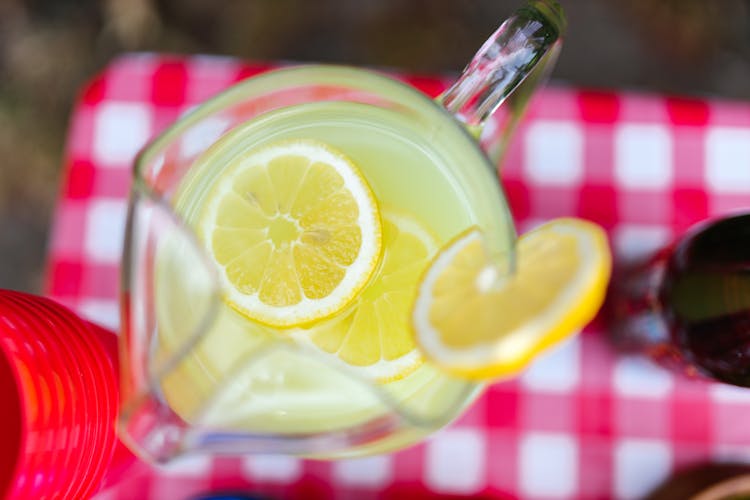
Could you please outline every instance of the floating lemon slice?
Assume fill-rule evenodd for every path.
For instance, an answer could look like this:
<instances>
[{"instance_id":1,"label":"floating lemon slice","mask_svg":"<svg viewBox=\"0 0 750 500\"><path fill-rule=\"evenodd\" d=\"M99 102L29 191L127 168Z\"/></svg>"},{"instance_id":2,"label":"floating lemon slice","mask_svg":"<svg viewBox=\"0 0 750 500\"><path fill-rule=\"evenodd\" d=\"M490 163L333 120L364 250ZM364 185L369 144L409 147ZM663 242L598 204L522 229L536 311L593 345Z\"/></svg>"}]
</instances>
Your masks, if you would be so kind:
<instances>
[{"instance_id":1,"label":"floating lemon slice","mask_svg":"<svg viewBox=\"0 0 750 500\"><path fill-rule=\"evenodd\" d=\"M467 378L484 379L510 376L517 373L542 351L575 333L595 316L604 298L611 268L611 258L606 235L598 225L578 219L565 218L554 220L522 236L518 242L516 271L512 276L502 277L489 261L480 231L472 228L439 253L422 279L412 313L416 339L424 355L442 368Z\"/></svg>"},{"instance_id":2,"label":"floating lemon slice","mask_svg":"<svg viewBox=\"0 0 750 500\"><path fill-rule=\"evenodd\" d=\"M227 300L231 306L244 315L264 324L277 327L287 327L309 323L334 314L351 302L365 285L378 265L381 254L381 222L376 200L366 180L356 166L344 155L322 143L310 140L291 140L278 142L237 157L225 169L208 195L207 208L199 221L200 231L213 258L222 270L222 279L228 292Z\"/></svg>"},{"instance_id":3,"label":"floating lemon slice","mask_svg":"<svg viewBox=\"0 0 750 500\"><path fill-rule=\"evenodd\" d=\"M438 248L435 237L412 216L387 209L382 211L384 251L381 267L366 289L338 319L295 334L296 339L309 345L313 345L359 373L364 378L383 383L398 380L410 374L423 363L423 359L414 341L410 323L410 309L415 297L418 282Z\"/></svg>"}]
</instances>

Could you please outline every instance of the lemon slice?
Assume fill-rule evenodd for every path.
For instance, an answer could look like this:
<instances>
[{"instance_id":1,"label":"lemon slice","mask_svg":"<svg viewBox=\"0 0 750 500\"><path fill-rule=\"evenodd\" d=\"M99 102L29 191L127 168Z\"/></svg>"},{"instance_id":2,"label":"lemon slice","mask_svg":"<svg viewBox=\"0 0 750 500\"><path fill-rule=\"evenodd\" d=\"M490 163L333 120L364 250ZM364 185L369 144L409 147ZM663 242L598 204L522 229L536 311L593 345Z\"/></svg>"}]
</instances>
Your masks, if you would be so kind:
<instances>
[{"instance_id":1,"label":"lemon slice","mask_svg":"<svg viewBox=\"0 0 750 500\"><path fill-rule=\"evenodd\" d=\"M381 267L366 289L353 303L340 319L299 332L295 338L324 352L329 356L355 370L364 378L382 383L398 380L410 374L424 362L416 346L410 324L410 310L414 300L419 279L438 250L438 245L434 236L410 215L386 209L382 211L384 251Z\"/></svg>"},{"instance_id":2,"label":"lemon slice","mask_svg":"<svg viewBox=\"0 0 750 500\"><path fill-rule=\"evenodd\" d=\"M539 353L575 333L595 316L603 301L611 269L611 257L606 235L598 225L579 219L564 218L553 220L522 236L518 241L516 271L512 276L502 277L489 261L480 231L471 228L439 253L422 279L412 313L416 339L424 355L442 368L461 376L473 379L505 377L518 373Z\"/></svg>"},{"instance_id":3,"label":"lemon slice","mask_svg":"<svg viewBox=\"0 0 750 500\"><path fill-rule=\"evenodd\" d=\"M227 302L241 313L264 324L276 327L287 327L307 323L335 314L354 299L370 278L380 259L382 234L380 216L375 198L366 180L356 166L344 155L322 143L310 140L288 140L274 143L237 157L226 167L208 195L207 208L200 221L200 230L211 255L223 271L221 277L227 290Z\"/></svg>"}]
</instances>

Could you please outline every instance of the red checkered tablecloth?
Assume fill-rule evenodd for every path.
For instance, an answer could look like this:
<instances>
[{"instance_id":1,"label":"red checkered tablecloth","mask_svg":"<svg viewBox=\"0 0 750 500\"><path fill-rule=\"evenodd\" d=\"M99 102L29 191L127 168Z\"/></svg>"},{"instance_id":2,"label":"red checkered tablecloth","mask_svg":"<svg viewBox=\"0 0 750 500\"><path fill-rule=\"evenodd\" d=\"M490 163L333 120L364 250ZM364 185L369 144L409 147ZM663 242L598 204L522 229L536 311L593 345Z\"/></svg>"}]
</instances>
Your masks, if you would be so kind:
<instances>
[{"instance_id":1,"label":"red checkered tablecloth","mask_svg":"<svg viewBox=\"0 0 750 500\"><path fill-rule=\"evenodd\" d=\"M190 457L158 471L136 466L99 495L109 499L183 499L200 492L231 488L258 492L281 498L449 498L478 495L484 498L562 499L639 498L681 467L707 461L750 460L750 391L682 379L641 358L619 356L609 347L605 330L593 324L581 335L539 360L518 379L490 387L465 416L421 445L394 454L334 462L316 462L281 456L229 458ZM580 91L552 86L534 100L508 151L501 177L521 231L545 219L571 214L597 221L608 230L617 259L646 254L700 219L750 205L750 103L674 99L642 94ZM116 59L84 88L71 116L62 185L50 242L47 293L87 317L115 329L118 322L118 273L132 161L140 146L187 110L230 84L270 67L214 57L170 57L140 53ZM433 96L446 86L446 79L400 76Z\"/></svg>"}]
</instances>

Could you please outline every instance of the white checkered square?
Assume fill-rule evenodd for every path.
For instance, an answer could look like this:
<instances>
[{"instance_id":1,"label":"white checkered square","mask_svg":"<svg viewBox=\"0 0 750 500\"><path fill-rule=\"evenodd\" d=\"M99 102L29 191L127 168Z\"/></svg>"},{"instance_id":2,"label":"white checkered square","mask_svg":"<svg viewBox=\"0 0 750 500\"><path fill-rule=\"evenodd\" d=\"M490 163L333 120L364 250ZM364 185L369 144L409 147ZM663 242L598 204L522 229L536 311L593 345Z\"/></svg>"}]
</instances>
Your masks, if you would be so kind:
<instances>
[{"instance_id":1,"label":"white checkered square","mask_svg":"<svg viewBox=\"0 0 750 500\"><path fill-rule=\"evenodd\" d=\"M578 467L579 460L577 444L573 437L564 434L542 433L531 433L523 437L520 446L520 488L522 493L527 496L551 498L564 498L574 496L577 489Z\"/></svg>"},{"instance_id":2,"label":"white checkered square","mask_svg":"<svg viewBox=\"0 0 750 500\"><path fill-rule=\"evenodd\" d=\"M530 125L525 136L524 149L525 160L524 164L529 178L541 186L578 186L583 178L583 133L579 125L573 122L563 121L545 121L539 120Z\"/></svg>"},{"instance_id":3,"label":"white checkered square","mask_svg":"<svg viewBox=\"0 0 750 500\"><path fill-rule=\"evenodd\" d=\"M339 461L333 463L333 474L335 479L343 484L360 487L375 488L382 488L391 483L393 476L391 455L377 455L369 457Z\"/></svg>"},{"instance_id":4,"label":"white checkered square","mask_svg":"<svg viewBox=\"0 0 750 500\"><path fill-rule=\"evenodd\" d=\"M208 474L211 470L213 461L210 456L200 455L187 455L170 462L167 464L159 467L160 474L167 476L174 476L195 478Z\"/></svg>"},{"instance_id":5,"label":"white checkered square","mask_svg":"<svg viewBox=\"0 0 750 500\"><path fill-rule=\"evenodd\" d=\"M714 191L730 193L747 193L750 189L750 128L715 127L706 134L705 161L706 184Z\"/></svg>"},{"instance_id":6,"label":"white checkered square","mask_svg":"<svg viewBox=\"0 0 750 500\"><path fill-rule=\"evenodd\" d=\"M644 259L648 257L658 250L669 244L672 238L672 231L668 228L662 225L652 224L621 224L613 230L612 236L614 249L616 255L622 258L632 260Z\"/></svg>"},{"instance_id":7,"label":"white checkered square","mask_svg":"<svg viewBox=\"0 0 750 500\"><path fill-rule=\"evenodd\" d=\"M750 447L741 445L718 444L712 451L712 455L711 458L713 462L740 463L750 463Z\"/></svg>"},{"instance_id":8,"label":"white checkered square","mask_svg":"<svg viewBox=\"0 0 750 500\"><path fill-rule=\"evenodd\" d=\"M672 141L668 128L662 125L644 124L626 124L617 128L615 132L614 145L615 176L619 184L629 189L657 189L666 187L671 183L673 175L672 156Z\"/></svg>"},{"instance_id":9,"label":"white checkered square","mask_svg":"<svg viewBox=\"0 0 750 500\"><path fill-rule=\"evenodd\" d=\"M298 479L303 473L303 468L300 460L294 457L279 455L256 455L243 458L240 468L243 475L252 480L257 480L282 483L291 483Z\"/></svg>"},{"instance_id":10,"label":"white checkered square","mask_svg":"<svg viewBox=\"0 0 750 500\"><path fill-rule=\"evenodd\" d=\"M646 440L635 439L631 440L624 440L616 444L614 461L615 473L614 483L615 497L622 499L631 499L642 498L655 488L667 478L671 472L672 466L672 450L668 443L656 440Z\"/></svg>"},{"instance_id":11,"label":"white checkered square","mask_svg":"<svg viewBox=\"0 0 750 500\"><path fill-rule=\"evenodd\" d=\"M105 102L98 108L95 120L92 155L95 161L103 167L120 167L131 163L140 149L144 146L151 134L152 124L151 108L143 103L127 102Z\"/></svg>"},{"instance_id":12,"label":"white checkered square","mask_svg":"<svg viewBox=\"0 0 750 500\"><path fill-rule=\"evenodd\" d=\"M86 228L84 240L86 255L95 262L118 263L121 257L127 210L127 202L123 199L96 199L91 202L87 215Z\"/></svg>"},{"instance_id":13,"label":"white checkered square","mask_svg":"<svg viewBox=\"0 0 750 500\"><path fill-rule=\"evenodd\" d=\"M85 299L78 305L77 310L82 316L92 322L107 328L115 332L119 332L119 303L115 300Z\"/></svg>"},{"instance_id":14,"label":"white checkered square","mask_svg":"<svg viewBox=\"0 0 750 500\"><path fill-rule=\"evenodd\" d=\"M180 141L180 153L183 158L191 158L201 153L215 142L228 128L230 124L228 119L215 118L208 118L196 124L185 132Z\"/></svg>"},{"instance_id":15,"label":"white checkered square","mask_svg":"<svg viewBox=\"0 0 750 500\"><path fill-rule=\"evenodd\" d=\"M527 389L546 392L565 393L572 391L578 384L580 379L580 341L577 335L536 359L528 369L521 376L522 383Z\"/></svg>"},{"instance_id":16,"label":"white checkered square","mask_svg":"<svg viewBox=\"0 0 750 500\"><path fill-rule=\"evenodd\" d=\"M468 428L447 428L436 435L427 443L426 452L426 482L433 490L444 493L463 494L471 494L480 491L485 487L486 475L486 468L485 464L486 448L485 438L481 430Z\"/></svg>"},{"instance_id":17,"label":"white checkered square","mask_svg":"<svg viewBox=\"0 0 750 500\"><path fill-rule=\"evenodd\" d=\"M720 383L714 383L709 389L710 398L717 403L731 403L746 404L750 405L750 392L747 388Z\"/></svg>"},{"instance_id":18,"label":"white checkered square","mask_svg":"<svg viewBox=\"0 0 750 500\"><path fill-rule=\"evenodd\" d=\"M644 357L638 356L626 356L616 360L613 372L613 383L615 391L619 394L624 396L650 398L662 398L668 396L674 386L672 374Z\"/></svg>"}]
</instances>

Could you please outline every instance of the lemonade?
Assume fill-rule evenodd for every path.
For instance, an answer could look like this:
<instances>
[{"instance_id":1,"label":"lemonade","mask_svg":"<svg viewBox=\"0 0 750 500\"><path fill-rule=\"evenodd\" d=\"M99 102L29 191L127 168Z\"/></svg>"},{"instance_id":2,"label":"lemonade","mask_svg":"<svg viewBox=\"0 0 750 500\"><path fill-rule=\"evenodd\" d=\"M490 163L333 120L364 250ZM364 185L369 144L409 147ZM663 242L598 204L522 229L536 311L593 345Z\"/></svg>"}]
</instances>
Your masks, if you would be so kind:
<instances>
[{"instance_id":1,"label":"lemonade","mask_svg":"<svg viewBox=\"0 0 750 500\"><path fill-rule=\"evenodd\" d=\"M517 376L537 355L579 331L599 311L612 264L606 232L591 222L566 217L550 221L517 239L494 166L481 151L476 137L495 113L495 142L501 153L530 96L557 58L566 22L556 0L531 0L498 28L476 54L456 82L434 102L411 87L377 73L353 68L313 66L277 70L245 80L197 107L149 144L136 160L123 264L123 358L120 436L145 458L164 462L186 452L276 453L331 458L386 451L412 444L461 414L487 380Z\"/></svg>"},{"instance_id":2,"label":"lemonade","mask_svg":"<svg viewBox=\"0 0 750 500\"><path fill-rule=\"evenodd\" d=\"M217 269L224 293L215 318L195 346L164 379L162 387L166 401L179 416L194 425L226 431L295 435L339 432L396 415L400 432L387 432L387 439L362 439L376 444L369 451L401 446L420 438L432 425L457 415L476 392L476 385L451 377L424 360L415 346L410 314L419 280L438 250L467 228L481 228L490 254L500 262L508 259L514 232L494 169L462 126L435 104L413 90L376 74L341 68L288 70L290 79L302 70L328 78L348 79L401 103L401 107L383 107L365 102L327 101L293 105L266 112L226 133L194 161L173 195L173 208L193 230ZM365 282L333 312L285 323L286 311L300 308L301 301L253 317L257 301L242 301L253 293L263 299L262 284L242 288L238 281L273 279L252 277L265 266L275 266L266 251L256 264L248 257L249 247L290 251L310 233L294 217L293 203L305 196L293 192L289 201L265 202L263 190L248 194L239 187L252 169L243 163L273 162L276 149L286 150L297 146L297 155L334 153L346 158L346 167L360 173L372 193L380 227L368 227L368 232L379 232L377 259ZM186 270L176 251L164 244L157 260L156 284L159 351L164 359L186 342L185 334L195 300L188 289L175 298L175 283ZM313 174L289 175L290 163L282 180L261 182L274 186L272 195L283 198L279 191L304 189L296 186ZM265 232L240 227L264 209L274 217ZM267 302L287 300L269 292ZM284 275L283 266L268 272L272 276ZM261 175L281 176L271 167ZM369 233L359 236L365 248ZM357 213L368 210L366 200ZM231 235L252 243L238 243Z\"/></svg>"}]
</instances>

